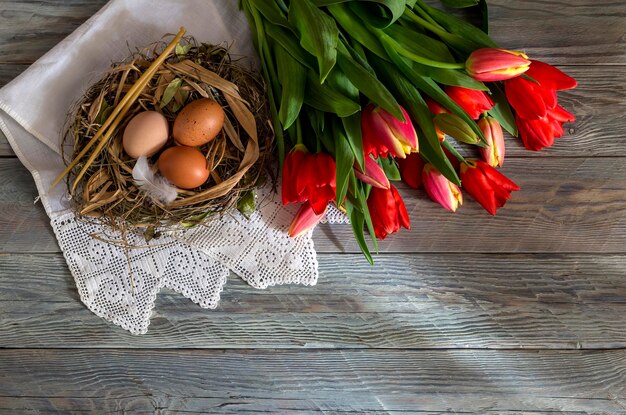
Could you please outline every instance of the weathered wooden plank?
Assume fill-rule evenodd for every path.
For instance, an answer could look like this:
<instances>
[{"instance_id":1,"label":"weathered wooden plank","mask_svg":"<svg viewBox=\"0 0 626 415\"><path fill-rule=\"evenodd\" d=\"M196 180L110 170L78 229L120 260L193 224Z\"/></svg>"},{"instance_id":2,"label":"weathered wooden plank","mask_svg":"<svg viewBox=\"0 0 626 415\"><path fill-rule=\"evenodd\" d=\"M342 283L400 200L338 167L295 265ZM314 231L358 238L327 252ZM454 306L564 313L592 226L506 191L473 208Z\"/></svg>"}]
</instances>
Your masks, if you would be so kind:
<instances>
[{"instance_id":1,"label":"weathered wooden plank","mask_svg":"<svg viewBox=\"0 0 626 415\"><path fill-rule=\"evenodd\" d=\"M626 30L624 19L626 15L626 5L620 0L605 1L600 8L595 2L587 0L568 1L566 6L557 8L553 2L542 0L490 0L491 32L495 39L504 47L525 50L538 59L549 59L560 64L626 64L626 47L623 41ZM31 63L51 48L104 5L107 0L52 1L42 2L0 0L0 63Z\"/></svg>"},{"instance_id":2,"label":"weathered wooden plank","mask_svg":"<svg viewBox=\"0 0 626 415\"><path fill-rule=\"evenodd\" d=\"M32 63L73 31L106 4L108 0L78 0L72 1L56 0L43 2L0 0L0 62L7 63Z\"/></svg>"},{"instance_id":3,"label":"weathered wooden plank","mask_svg":"<svg viewBox=\"0 0 626 415\"><path fill-rule=\"evenodd\" d=\"M626 3L620 0L611 0L600 5L596 2L587 0L575 0L560 4L547 0L525 0L521 1L499 0L489 0L490 24L490 33L501 46L511 49L523 50L535 59L544 59L556 64L626 64L626 44L623 39L626 34Z\"/></svg>"},{"instance_id":4,"label":"weathered wooden plank","mask_svg":"<svg viewBox=\"0 0 626 415\"><path fill-rule=\"evenodd\" d=\"M530 152L524 149L519 140L511 137L507 140L507 157L516 157L603 156L626 156L626 102L623 98L626 94L626 70L622 66L600 68L593 66L569 66L564 68L581 83L578 89L560 93L563 105L579 117L577 121L567 127L568 134L559 140L552 148L539 152ZM14 155L0 131L0 156ZM3 65L0 65L0 86L2 85L1 78Z\"/></svg>"},{"instance_id":5,"label":"weathered wooden plank","mask_svg":"<svg viewBox=\"0 0 626 415\"><path fill-rule=\"evenodd\" d=\"M451 214L430 201L422 191L403 191L407 207L412 217L412 231L404 231L390 237L381 244L381 252L419 252L550 253L584 252L595 253L624 253L626 248L626 165L623 158L576 158L512 159L507 162L503 171L517 182L522 188L496 217L491 217L467 195L465 204L457 214ZM37 194L29 174L16 159L0 159L0 233L0 252L58 252L58 248L41 206L32 203ZM359 252L349 226L335 225L319 226L314 236L318 252Z\"/></svg>"},{"instance_id":6,"label":"weathered wooden plank","mask_svg":"<svg viewBox=\"0 0 626 415\"><path fill-rule=\"evenodd\" d=\"M292 351L251 351L66 350L0 349L0 396L0 409L110 412L115 411L197 411L234 413L238 411L280 413L302 410L319 413L386 411L462 412L495 413L512 410L555 412L562 411L591 413L622 413L626 407L626 350L600 352L456 350L452 351L345 351L323 350L304 352Z\"/></svg>"},{"instance_id":7,"label":"weathered wooden plank","mask_svg":"<svg viewBox=\"0 0 626 415\"><path fill-rule=\"evenodd\" d=\"M27 64L0 64L0 88L15 78L21 73L27 69L29 65Z\"/></svg>"},{"instance_id":8,"label":"weathered wooden plank","mask_svg":"<svg viewBox=\"0 0 626 415\"><path fill-rule=\"evenodd\" d=\"M599 348L626 347L626 256L465 255L384 255L373 268L359 255L320 255L320 281L315 287L289 286L255 290L233 275L227 283L217 310L204 310L176 293L165 291L158 297L149 334L137 337L113 326L89 312L81 303L61 254L51 255L5 255L0 257L0 347L73 347L220 348L301 348L324 347L359 348Z\"/></svg>"}]
</instances>

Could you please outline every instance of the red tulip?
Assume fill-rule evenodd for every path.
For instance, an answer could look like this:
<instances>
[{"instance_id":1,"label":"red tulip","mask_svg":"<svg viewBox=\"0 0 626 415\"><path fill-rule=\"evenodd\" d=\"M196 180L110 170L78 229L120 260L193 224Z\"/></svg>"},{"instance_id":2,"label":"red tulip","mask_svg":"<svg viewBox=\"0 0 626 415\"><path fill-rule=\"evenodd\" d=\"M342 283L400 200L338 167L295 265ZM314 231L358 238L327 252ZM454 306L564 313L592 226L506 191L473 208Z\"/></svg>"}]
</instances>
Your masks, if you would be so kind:
<instances>
[{"instance_id":1,"label":"red tulip","mask_svg":"<svg viewBox=\"0 0 626 415\"><path fill-rule=\"evenodd\" d=\"M501 166L503 165L505 153L505 147L503 131L501 126L496 119L489 116L485 116L479 120L478 125L482 131L488 146L480 148L480 152L484 160L490 165L494 167Z\"/></svg>"},{"instance_id":2,"label":"red tulip","mask_svg":"<svg viewBox=\"0 0 626 415\"><path fill-rule=\"evenodd\" d=\"M425 164L420 155L416 153L414 153L407 156L406 159L397 159L398 166L401 174L402 180L409 186L414 189L418 189L422 184L422 171Z\"/></svg>"},{"instance_id":3,"label":"red tulip","mask_svg":"<svg viewBox=\"0 0 626 415\"><path fill-rule=\"evenodd\" d=\"M448 113L449 111L444 107L437 102L433 100L430 98L426 97L425 100L428 108L431 113L435 115L442 113Z\"/></svg>"},{"instance_id":4,"label":"red tulip","mask_svg":"<svg viewBox=\"0 0 626 415\"><path fill-rule=\"evenodd\" d=\"M497 170L488 164L480 160L467 160L461 167L460 172L463 188L480 204L492 215L496 214L497 209L504 206L506 202L511 196L511 192L521 190L518 186Z\"/></svg>"},{"instance_id":5,"label":"red tulip","mask_svg":"<svg viewBox=\"0 0 626 415\"><path fill-rule=\"evenodd\" d=\"M365 158L365 172L361 171L359 166L355 164L354 172L357 178L363 182L368 184L374 187L385 189L389 189L391 185L382 168L374 159L369 156Z\"/></svg>"},{"instance_id":6,"label":"red tulip","mask_svg":"<svg viewBox=\"0 0 626 415\"><path fill-rule=\"evenodd\" d=\"M575 117L561 107L557 105L554 109L550 109L544 118L530 120L524 119L517 115L516 120L519 130L520 136L525 147L530 150L537 151L549 146L553 145L555 138L560 138L564 134L563 123L575 121Z\"/></svg>"},{"instance_id":7,"label":"red tulip","mask_svg":"<svg viewBox=\"0 0 626 415\"><path fill-rule=\"evenodd\" d=\"M531 62L526 55L520 52L494 48L485 48L474 51L466 61L466 69L469 75L478 81L489 82L507 80L518 76L527 71Z\"/></svg>"},{"instance_id":8,"label":"red tulip","mask_svg":"<svg viewBox=\"0 0 626 415\"><path fill-rule=\"evenodd\" d=\"M414 127L406 111L401 108L404 115L405 121L400 121L383 109L370 104L362 111L362 134L364 151L365 155L372 155L376 158L380 156L386 157L389 153L392 157L405 158L407 154L418 151L418 138Z\"/></svg>"},{"instance_id":9,"label":"red tulip","mask_svg":"<svg viewBox=\"0 0 626 415\"><path fill-rule=\"evenodd\" d=\"M295 237L300 236L313 229L324 217L326 213L326 207L321 214L317 214L309 203L307 202L302 205L291 223L288 233L290 237Z\"/></svg>"},{"instance_id":10,"label":"red tulip","mask_svg":"<svg viewBox=\"0 0 626 415\"><path fill-rule=\"evenodd\" d=\"M406 208L396 188L392 185L389 189L372 188L367 203L370 213L376 237L382 240L388 235L396 232L402 227L410 230L410 222Z\"/></svg>"},{"instance_id":11,"label":"red tulip","mask_svg":"<svg viewBox=\"0 0 626 415\"><path fill-rule=\"evenodd\" d=\"M296 186L297 171L302 164L303 159L308 155L308 151L304 145L297 144L285 158L283 166L282 189L282 201L283 205L293 202L300 202L301 197Z\"/></svg>"},{"instance_id":12,"label":"red tulip","mask_svg":"<svg viewBox=\"0 0 626 415\"><path fill-rule=\"evenodd\" d=\"M577 84L576 80L568 76L558 69L542 62L533 60L527 74L537 82L522 78L516 78L505 82L505 88L507 99L518 115L526 119L536 119L544 117L550 109L556 108L557 102L556 91L574 88Z\"/></svg>"},{"instance_id":13,"label":"red tulip","mask_svg":"<svg viewBox=\"0 0 626 415\"><path fill-rule=\"evenodd\" d=\"M447 179L430 163L425 165L422 175L424 187L430 198L451 212L455 212L463 202L462 193L458 186Z\"/></svg>"},{"instance_id":14,"label":"red tulip","mask_svg":"<svg viewBox=\"0 0 626 415\"><path fill-rule=\"evenodd\" d=\"M476 120L485 112L493 108L494 103L488 95L483 91L475 90L461 87L451 86L447 86L445 90L449 97L462 107L465 112L467 112L470 117Z\"/></svg>"},{"instance_id":15,"label":"red tulip","mask_svg":"<svg viewBox=\"0 0 626 415\"><path fill-rule=\"evenodd\" d=\"M563 133L562 123L575 121L575 117L558 105L556 91L574 88L578 84L575 80L554 67L545 63L533 60L527 74L537 82L521 78L513 79L505 82L505 90L507 98L516 113L517 122L522 140L526 148L532 150L539 150L553 144L555 138L561 137Z\"/></svg>"},{"instance_id":16,"label":"red tulip","mask_svg":"<svg viewBox=\"0 0 626 415\"><path fill-rule=\"evenodd\" d=\"M282 183L282 200L283 204L308 201L316 214L322 214L325 210L328 203L336 197L336 166L335 161L329 154L323 153L310 154L303 145L296 145L286 158L284 163Z\"/></svg>"}]
</instances>

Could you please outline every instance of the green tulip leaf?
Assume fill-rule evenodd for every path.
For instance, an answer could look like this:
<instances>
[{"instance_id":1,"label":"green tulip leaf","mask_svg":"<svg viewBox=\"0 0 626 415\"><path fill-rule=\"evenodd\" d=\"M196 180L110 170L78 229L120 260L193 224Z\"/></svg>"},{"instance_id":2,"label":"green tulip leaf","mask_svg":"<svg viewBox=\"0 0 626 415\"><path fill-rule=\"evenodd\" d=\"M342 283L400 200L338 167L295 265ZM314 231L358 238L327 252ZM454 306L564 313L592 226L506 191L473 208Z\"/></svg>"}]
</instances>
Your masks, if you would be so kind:
<instances>
[{"instance_id":1,"label":"green tulip leaf","mask_svg":"<svg viewBox=\"0 0 626 415\"><path fill-rule=\"evenodd\" d=\"M357 113L351 116L342 118L342 121L348 142L353 152L355 159L362 171L365 169L365 161L362 138L361 119L361 113Z\"/></svg>"},{"instance_id":2,"label":"green tulip leaf","mask_svg":"<svg viewBox=\"0 0 626 415\"><path fill-rule=\"evenodd\" d=\"M326 84L320 84L313 74L309 73L306 86L305 97L305 103L321 111L334 113L341 117L348 117L358 112L361 108L359 104L352 99L343 94L336 89Z\"/></svg>"},{"instance_id":3,"label":"green tulip leaf","mask_svg":"<svg viewBox=\"0 0 626 415\"><path fill-rule=\"evenodd\" d=\"M298 0L290 3L288 18L289 23L296 31L299 35L300 43L304 49L316 57L318 62L319 75L320 83L324 83L326 78L335 65L337 52L337 46L339 39L339 31L335 22L332 18L313 4L311 0Z\"/></svg>"},{"instance_id":4,"label":"green tulip leaf","mask_svg":"<svg viewBox=\"0 0 626 415\"><path fill-rule=\"evenodd\" d=\"M397 164L392 157L379 157L378 160L379 164L382 168L385 174L390 181L401 181L401 175Z\"/></svg>"},{"instance_id":5,"label":"green tulip leaf","mask_svg":"<svg viewBox=\"0 0 626 415\"><path fill-rule=\"evenodd\" d=\"M455 60L446 44L427 35L412 30L407 27L399 25L393 25L384 30L384 33L389 36L403 49L413 54L437 61L454 63Z\"/></svg>"},{"instance_id":6,"label":"green tulip leaf","mask_svg":"<svg viewBox=\"0 0 626 415\"><path fill-rule=\"evenodd\" d=\"M266 34L270 37L277 43L281 45L292 57L311 70L316 70L316 60L306 51L302 47L291 30L278 26L270 24L266 24Z\"/></svg>"},{"instance_id":7,"label":"green tulip leaf","mask_svg":"<svg viewBox=\"0 0 626 415\"><path fill-rule=\"evenodd\" d=\"M338 64L342 71L356 88L374 103L384 109L398 119L403 120L404 117L397 101L384 85L379 81L373 73L353 59L346 47L341 44L339 45Z\"/></svg>"},{"instance_id":8,"label":"green tulip leaf","mask_svg":"<svg viewBox=\"0 0 626 415\"><path fill-rule=\"evenodd\" d=\"M346 135L344 129L339 120L335 119L333 123L333 135L335 146L336 176L336 202L337 206L341 206L345 200L348 190L348 186L350 174L353 170L355 158Z\"/></svg>"},{"instance_id":9,"label":"green tulip leaf","mask_svg":"<svg viewBox=\"0 0 626 415\"><path fill-rule=\"evenodd\" d=\"M495 104L494 107L487 113L499 122L501 126L513 136L518 137L518 130L515 117L503 91L500 87L493 83L491 90L492 94L491 97Z\"/></svg>"},{"instance_id":10,"label":"green tulip leaf","mask_svg":"<svg viewBox=\"0 0 626 415\"><path fill-rule=\"evenodd\" d=\"M328 10L334 18L346 33L370 51L382 58L386 58L386 53L382 45L379 40L374 34L370 32L357 15L348 7L344 4L334 4L328 6Z\"/></svg>"},{"instance_id":11,"label":"green tulip leaf","mask_svg":"<svg viewBox=\"0 0 626 415\"><path fill-rule=\"evenodd\" d=\"M449 32L459 36L461 38L469 40L477 46L473 49L497 47L497 45L485 32L471 24L457 17L433 7L429 6L422 0L417 0L417 6L428 13L435 21Z\"/></svg>"},{"instance_id":12,"label":"green tulip leaf","mask_svg":"<svg viewBox=\"0 0 626 415\"><path fill-rule=\"evenodd\" d=\"M345 204L347 212L347 215L350 221L355 238L363 254L371 266L374 264L372 256L366 241L364 232L365 222L365 218L364 214L357 209L352 202L348 200Z\"/></svg>"},{"instance_id":13,"label":"green tulip leaf","mask_svg":"<svg viewBox=\"0 0 626 415\"><path fill-rule=\"evenodd\" d=\"M479 0L440 0L443 4L449 7L454 8L465 8L475 6L479 3Z\"/></svg>"},{"instance_id":14,"label":"green tulip leaf","mask_svg":"<svg viewBox=\"0 0 626 415\"><path fill-rule=\"evenodd\" d=\"M279 80L282 87L282 93L279 112L279 118L284 129L289 128L297 118L303 105L307 72L306 68L295 59L280 45L276 45L274 49L276 58L276 66Z\"/></svg>"}]
</instances>

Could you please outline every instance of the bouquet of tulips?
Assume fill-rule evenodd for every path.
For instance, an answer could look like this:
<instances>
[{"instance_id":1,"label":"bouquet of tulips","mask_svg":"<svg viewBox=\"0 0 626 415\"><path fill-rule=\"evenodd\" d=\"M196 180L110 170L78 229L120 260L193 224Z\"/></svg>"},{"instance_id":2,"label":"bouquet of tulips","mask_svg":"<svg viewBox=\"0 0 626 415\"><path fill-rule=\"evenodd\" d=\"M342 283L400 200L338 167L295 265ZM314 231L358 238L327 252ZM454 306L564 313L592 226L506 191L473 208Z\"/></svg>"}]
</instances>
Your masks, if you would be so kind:
<instances>
[{"instance_id":1,"label":"bouquet of tulips","mask_svg":"<svg viewBox=\"0 0 626 415\"><path fill-rule=\"evenodd\" d=\"M553 144L555 138L563 135L563 123L573 121L575 117L557 104L556 91L576 87L576 81L553 66L529 58L523 53L499 48L487 34L487 5L485 0L440 0L450 7L475 7L482 13L483 25L479 27L419 0L239 0L250 23L268 87L279 161L282 169L282 203L303 203L290 228L290 235L296 236L314 227L324 216L330 202L348 214L358 244L371 262L369 247L364 235L368 230L375 248L378 240L411 224L402 199L390 181L403 180L414 189L423 186L431 199L453 212L463 203L462 189L493 215L520 188L496 169L504 163L505 148L503 130L520 139L528 150L539 150ZM464 158L459 151L461 145L475 146L477 158Z\"/></svg>"}]
</instances>

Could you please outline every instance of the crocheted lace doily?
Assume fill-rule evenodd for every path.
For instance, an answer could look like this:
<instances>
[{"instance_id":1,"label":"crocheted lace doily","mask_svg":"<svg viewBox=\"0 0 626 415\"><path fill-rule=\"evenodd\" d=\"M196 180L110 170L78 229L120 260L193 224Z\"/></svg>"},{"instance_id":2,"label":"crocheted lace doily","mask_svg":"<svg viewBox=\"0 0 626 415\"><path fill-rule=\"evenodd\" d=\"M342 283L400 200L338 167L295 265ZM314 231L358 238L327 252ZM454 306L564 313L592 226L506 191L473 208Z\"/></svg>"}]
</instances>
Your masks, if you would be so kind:
<instances>
[{"instance_id":1,"label":"crocheted lace doily","mask_svg":"<svg viewBox=\"0 0 626 415\"><path fill-rule=\"evenodd\" d=\"M263 289L273 285L288 284L315 285L318 277L317 261L311 233L297 238L290 238L286 232L298 206L282 206L277 195L267 189L260 189L257 193L257 211L247 218L235 211L190 229L171 231L147 242L141 233L117 231L99 222L81 217L69 211L53 218L51 223L75 281L82 301L97 315L135 334L146 333L157 294L162 287L170 288L205 308L215 308L230 272L234 272L255 288ZM326 220L331 223L346 222L345 216L333 208Z\"/></svg>"}]
</instances>

